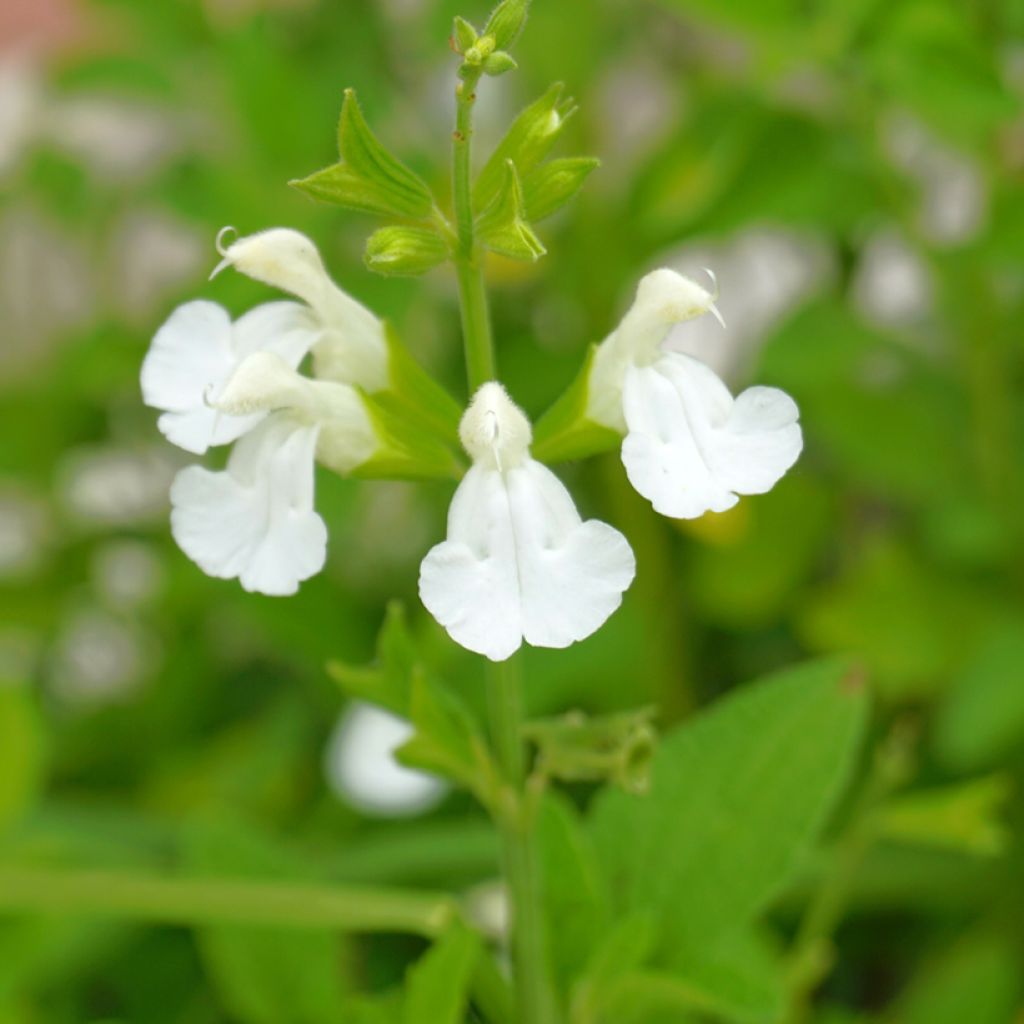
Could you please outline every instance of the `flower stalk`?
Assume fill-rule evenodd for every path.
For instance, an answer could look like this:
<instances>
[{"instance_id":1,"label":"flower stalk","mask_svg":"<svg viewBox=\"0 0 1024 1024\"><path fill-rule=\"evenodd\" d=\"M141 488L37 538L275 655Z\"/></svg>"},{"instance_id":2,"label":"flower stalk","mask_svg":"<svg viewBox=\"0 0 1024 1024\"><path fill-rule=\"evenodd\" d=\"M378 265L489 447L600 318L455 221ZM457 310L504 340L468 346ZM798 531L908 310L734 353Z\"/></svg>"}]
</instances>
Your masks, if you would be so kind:
<instances>
[{"instance_id":1,"label":"flower stalk","mask_svg":"<svg viewBox=\"0 0 1024 1024\"><path fill-rule=\"evenodd\" d=\"M547 966L539 873L533 823L527 800L521 689L517 660L488 663L488 682L492 737L510 797L495 815L501 841L501 859L511 907L511 940L517 1017L521 1024L552 1024L556 1021L554 997ZM481 70L464 64L456 91L456 124L453 136L453 200L458 241L454 257L458 283L467 375L470 393L496 377L494 346L480 251L475 238L471 162L472 117Z\"/></svg>"}]
</instances>

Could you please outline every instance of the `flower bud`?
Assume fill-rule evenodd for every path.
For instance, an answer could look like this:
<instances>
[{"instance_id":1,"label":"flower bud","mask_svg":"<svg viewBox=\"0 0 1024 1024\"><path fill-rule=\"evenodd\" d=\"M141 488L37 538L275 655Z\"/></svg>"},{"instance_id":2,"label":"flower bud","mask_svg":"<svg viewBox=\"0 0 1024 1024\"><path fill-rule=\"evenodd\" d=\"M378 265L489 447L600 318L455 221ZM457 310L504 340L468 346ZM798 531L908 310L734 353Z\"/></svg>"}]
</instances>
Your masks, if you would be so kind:
<instances>
[{"instance_id":1,"label":"flower bud","mask_svg":"<svg viewBox=\"0 0 1024 1024\"><path fill-rule=\"evenodd\" d=\"M530 0L502 0L493 12L486 25L485 34L492 36L496 47L500 49L504 49L511 45L521 32L526 20Z\"/></svg>"},{"instance_id":2,"label":"flower bud","mask_svg":"<svg viewBox=\"0 0 1024 1024\"><path fill-rule=\"evenodd\" d=\"M422 274L443 262L449 255L446 243L431 229L407 226L388 226L378 230L368 239L364 255L364 262L369 269L386 276L413 276Z\"/></svg>"},{"instance_id":3,"label":"flower bud","mask_svg":"<svg viewBox=\"0 0 1024 1024\"><path fill-rule=\"evenodd\" d=\"M476 44L478 35L472 24L460 16L455 16L452 36L458 53L465 55L468 50Z\"/></svg>"}]
</instances>

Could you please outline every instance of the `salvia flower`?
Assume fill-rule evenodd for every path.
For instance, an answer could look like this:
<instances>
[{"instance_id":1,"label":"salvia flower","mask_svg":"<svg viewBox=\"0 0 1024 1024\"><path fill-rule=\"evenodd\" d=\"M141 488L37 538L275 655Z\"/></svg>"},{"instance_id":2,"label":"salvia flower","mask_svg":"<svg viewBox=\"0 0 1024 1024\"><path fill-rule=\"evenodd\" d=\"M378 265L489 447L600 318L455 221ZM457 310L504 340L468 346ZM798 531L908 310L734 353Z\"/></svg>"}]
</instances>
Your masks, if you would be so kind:
<instances>
[{"instance_id":1,"label":"salvia flower","mask_svg":"<svg viewBox=\"0 0 1024 1024\"><path fill-rule=\"evenodd\" d=\"M620 454L631 484L659 513L676 518L696 518L709 511L722 512L735 505L740 495L766 493L796 461L803 447L798 408L790 397L776 388L754 386L734 398L715 372L695 358L662 347L673 325L710 312L717 316L713 295L694 281L668 269L659 269L642 278L634 304L612 334L597 348L591 364L586 413L589 420L625 435Z\"/></svg>"},{"instance_id":2,"label":"salvia flower","mask_svg":"<svg viewBox=\"0 0 1024 1024\"><path fill-rule=\"evenodd\" d=\"M449 510L447 539L433 548L422 562L419 587L423 603L457 643L494 661L508 659L524 642L539 647L563 648L594 633L618 607L635 574L635 560L629 544L617 530L597 520L582 521L566 488L550 470L530 457L531 427L526 417L499 384L491 382L479 388L460 424L460 438L473 463L458 487Z\"/></svg>"},{"instance_id":3,"label":"salvia flower","mask_svg":"<svg viewBox=\"0 0 1024 1024\"><path fill-rule=\"evenodd\" d=\"M386 384L388 359L383 324L331 282L312 243L296 231L273 229L235 242L223 252L225 262L257 279L294 292L304 303L281 301L260 305L234 322L215 302L197 301L180 306L157 332L142 368L142 390L146 403L162 411L158 427L174 444L200 455L209 447L237 441L223 472L192 465L178 473L171 490L173 536L184 551L210 576L239 579L245 589L271 595L287 595L324 566L327 529L313 508L315 459L344 474L367 463L384 443L359 388L372 389ZM326 379L308 379L296 369L309 351Z\"/></svg>"}]
</instances>

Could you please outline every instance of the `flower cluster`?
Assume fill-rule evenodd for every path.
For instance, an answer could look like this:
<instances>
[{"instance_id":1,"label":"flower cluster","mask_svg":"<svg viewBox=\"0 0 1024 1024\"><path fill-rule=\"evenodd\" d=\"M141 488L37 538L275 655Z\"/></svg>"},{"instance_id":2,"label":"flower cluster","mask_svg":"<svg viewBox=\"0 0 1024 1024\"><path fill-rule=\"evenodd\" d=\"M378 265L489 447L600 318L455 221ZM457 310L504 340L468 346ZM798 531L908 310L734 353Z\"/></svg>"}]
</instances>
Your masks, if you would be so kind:
<instances>
[{"instance_id":1,"label":"flower cluster","mask_svg":"<svg viewBox=\"0 0 1024 1024\"><path fill-rule=\"evenodd\" d=\"M314 508L314 462L346 475L378 465L383 476L459 475L457 457L446 449L449 398L397 347L385 324L333 283L312 242L293 230L277 228L219 246L222 264L301 299L260 305L233 322L221 306L200 300L179 307L155 335L141 372L146 403L162 411L157 425L169 440L192 453L235 442L222 472L191 465L179 473L171 488L172 532L180 547L210 576L238 579L248 591L285 595L322 568L326 555L326 526ZM480 386L458 424L458 438L471 463L458 485L449 513L447 538L427 553L420 572L420 595L426 607L458 643L495 661L507 658L524 642L558 649L593 634L618 607L635 574L634 556L623 534L603 522L582 520L567 490L553 472L531 455L532 426L499 383ZM642 279L635 302L614 332L595 349L575 389L571 415L550 413L540 424L553 423L539 447L551 453L572 449L573 439L593 431L621 440L622 459L631 484L663 515L688 518L733 507L739 495L764 493L793 465L803 446L796 405L779 390L753 386L735 398L708 366L664 346L672 325L715 310L714 295L688 278L662 268ZM401 410L398 420L386 420L375 397L385 395ZM309 356L311 377L298 370Z\"/></svg>"}]
</instances>

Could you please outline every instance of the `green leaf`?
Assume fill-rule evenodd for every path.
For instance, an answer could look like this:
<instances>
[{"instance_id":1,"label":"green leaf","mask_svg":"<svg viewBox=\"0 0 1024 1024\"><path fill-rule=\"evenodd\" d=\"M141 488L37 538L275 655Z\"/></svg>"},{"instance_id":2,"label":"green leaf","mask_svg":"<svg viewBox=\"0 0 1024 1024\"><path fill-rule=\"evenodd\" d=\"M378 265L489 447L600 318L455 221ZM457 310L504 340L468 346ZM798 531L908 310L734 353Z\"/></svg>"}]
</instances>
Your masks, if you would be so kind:
<instances>
[{"instance_id":1,"label":"green leaf","mask_svg":"<svg viewBox=\"0 0 1024 1024\"><path fill-rule=\"evenodd\" d=\"M434 207L432 194L423 180L384 148L371 132L364 118L353 90L346 90L338 128L338 144L341 161L302 179L290 182L292 186L317 199L364 212L424 219L430 215Z\"/></svg>"},{"instance_id":2,"label":"green leaf","mask_svg":"<svg viewBox=\"0 0 1024 1024\"><path fill-rule=\"evenodd\" d=\"M966 942L937 959L915 981L898 1002L895 1011L885 1019L892 1024L1008 1024L1023 993L1018 954L994 937L980 936Z\"/></svg>"},{"instance_id":3,"label":"green leaf","mask_svg":"<svg viewBox=\"0 0 1024 1024\"><path fill-rule=\"evenodd\" d=\"M646 910L660 919L662 949L713 943L747 925L777 894L811 846L849 776L859 745L868 701L863 684L844 660L828 660L801 665L738 691L664 738L654 758L651 795L640 799L616 792L604 792L593 807L593 833L613 887L627 909Z\"/></svg>"},{"instance_id":4,"label":"green leaf","mask_svg":"<svg viewBox=\"0 0 1024 1024\"><path fill-rule=\"evenodd\" d=\"M338 939L328 932L219 925L197 929L196 937L202 959L229 1016L246 1024L279 1024L283 1021L305 1024L332 1024L345 1019L345 1002L340 967ZM189 832L185 859L190 869L207 877L222 874L239 877L303 879L307 874L281 852L247 830L221 824Z\"/></svg>"},{"instance_id":5,"label":"green leaf","mask_svg":"<svg viewBox=\"0 0 1024 1024\"><path fill-rule=\"evenodd\" d=\"M527 218L532 222L539 221L555 213L574 198L590 175L600 164L600 159L588 157L571 157L552 160L538 167L525 176L522 183L524 205Z\"/></svg>"},{"instance_id":6,"label":"green leaf","mask_svg":"<svg viewBox=\"0 0 1024 1024\"><path fill-rule=\"evenodd\" d=\"M504 187L506 178L506 165L511 159L520 175L528 175L547 155L575 108L570 100L562 100L563 84L555 83L545 94L519 114L480 172L473 189L473 206L478 211L483 211L490 207Z\"/></svg>"},{"instance_id":7,"label":"green leaf","mask_svg":"<svg viewBox=\"0 0 1024 1024\"><path fill-rule=\"evenodd\" d=\"M375 704L406 718L410 715L412 676L417 663L417 654L409 629L404 605L400 601L394 600L388 603L384 621L378 633L375 662L369 666L351 666L339 661L331 661L327 666L327 672L348 696Z\"/></svg>"},{"instance_id":8,"label":"green leaf","mask_svg":"<svg viewBox=\"0 0 1024 1024\"><path fill-rule=\"evenodd\" d=\"M572 992L570 1018L573 1024L596 1024L603 1019L602 1012L607 1005L616 984L623 975L631 973L642 966L650 956L655 938L655 924L649 914L637 913L625 916L602 934L592 938L593 950L585 969L578 976Z\"/></svg>"},{"instance_id":9,"label":"green leaf","mask_svg":"<svg viewBox=\"0 0 1024 1024\"><path fill-rule=\"evenodd\" d=\"M364 262L368 269L385 276L419 276L445 261L449 255L448 245L433 229L413 226L393 225L376 230L368 239L364 253Z\"/></svg>"},{"instance_id":10,"label":"green leaf","mask_svg":"<svg viewBox=\"0 0 1024 1024\"><path fill-rule=\"evenodd\" d=\"M0 680L0 750L2 754L2 769L0 773L0 832L16 821L34 803L42 788L45 762L44 734L41 720L30 687L19 683L11 683Z\"/></svg>"},{"instance_id":11,"label":"green leaf","mask_svg":"<svg viewBox=\"0 0 1024 1024\"><path fill-rule=\"evenodd\" d=\"M395 756L403 764L447 777L475 794L484 806L493 806L500 786L500 776L477 724L460 700L437 683L428 681L423 672L416 668L413 674L411 697L411 720L416 730L415 735L398 749Z\"/></svg>"},{"instance_id":12,"label":"green leaf","mask_svg":"<svg viewBox=\"0 0 1024 1024\"><path fill-rule=\"evenodd\" d=\"M477 226L481 242L489 249L514 259L534 261L544 255L546 250L527 222L520 183L514 163L510 160L506 165L504 182L497 196L481 217Z\"/></svg>"},{"instance_id":13,"label":"green leaf","mask_svg":"<svg viewBox=\"0 0 1024 1024\"><path fill-rule=\"evenodd\" d=\"M610 900L598 860L589 836L585 833L575 808L566 800L549 792L541 802L537 820L537 839L543 884L543 900L551 958L556 981L567 991L571 982L578 976L594 952L595 944L606 934L610 921Z\"/></svg>"},{"instance_id":14,"label":"green leaf","mask_svg":"<svg viewBox=\"0 0 1024 1024\"><path fill-rule=\"evenodd\" d=\"M1024 662L1024 623L1015 621L999 628L989 636L963 670L955 678L947 696L939 706L935 729L935 749L945 763L958 770L969 770L993 765L1016 748L1024 734L1024 686L1021 681Z\"/></svg>"},{"instance_id":15,"label":"green leaf","mask_svg":"<svg viewBox=\"0 0 1024 1024\"><path fill-rule=\"evenodd\" d=\"M479 935L460 924L452 928L408 971L403 1019L404 1024L460 1024L465 1018L470 981L481 949Z\"/></svg>"}]
</instances>

